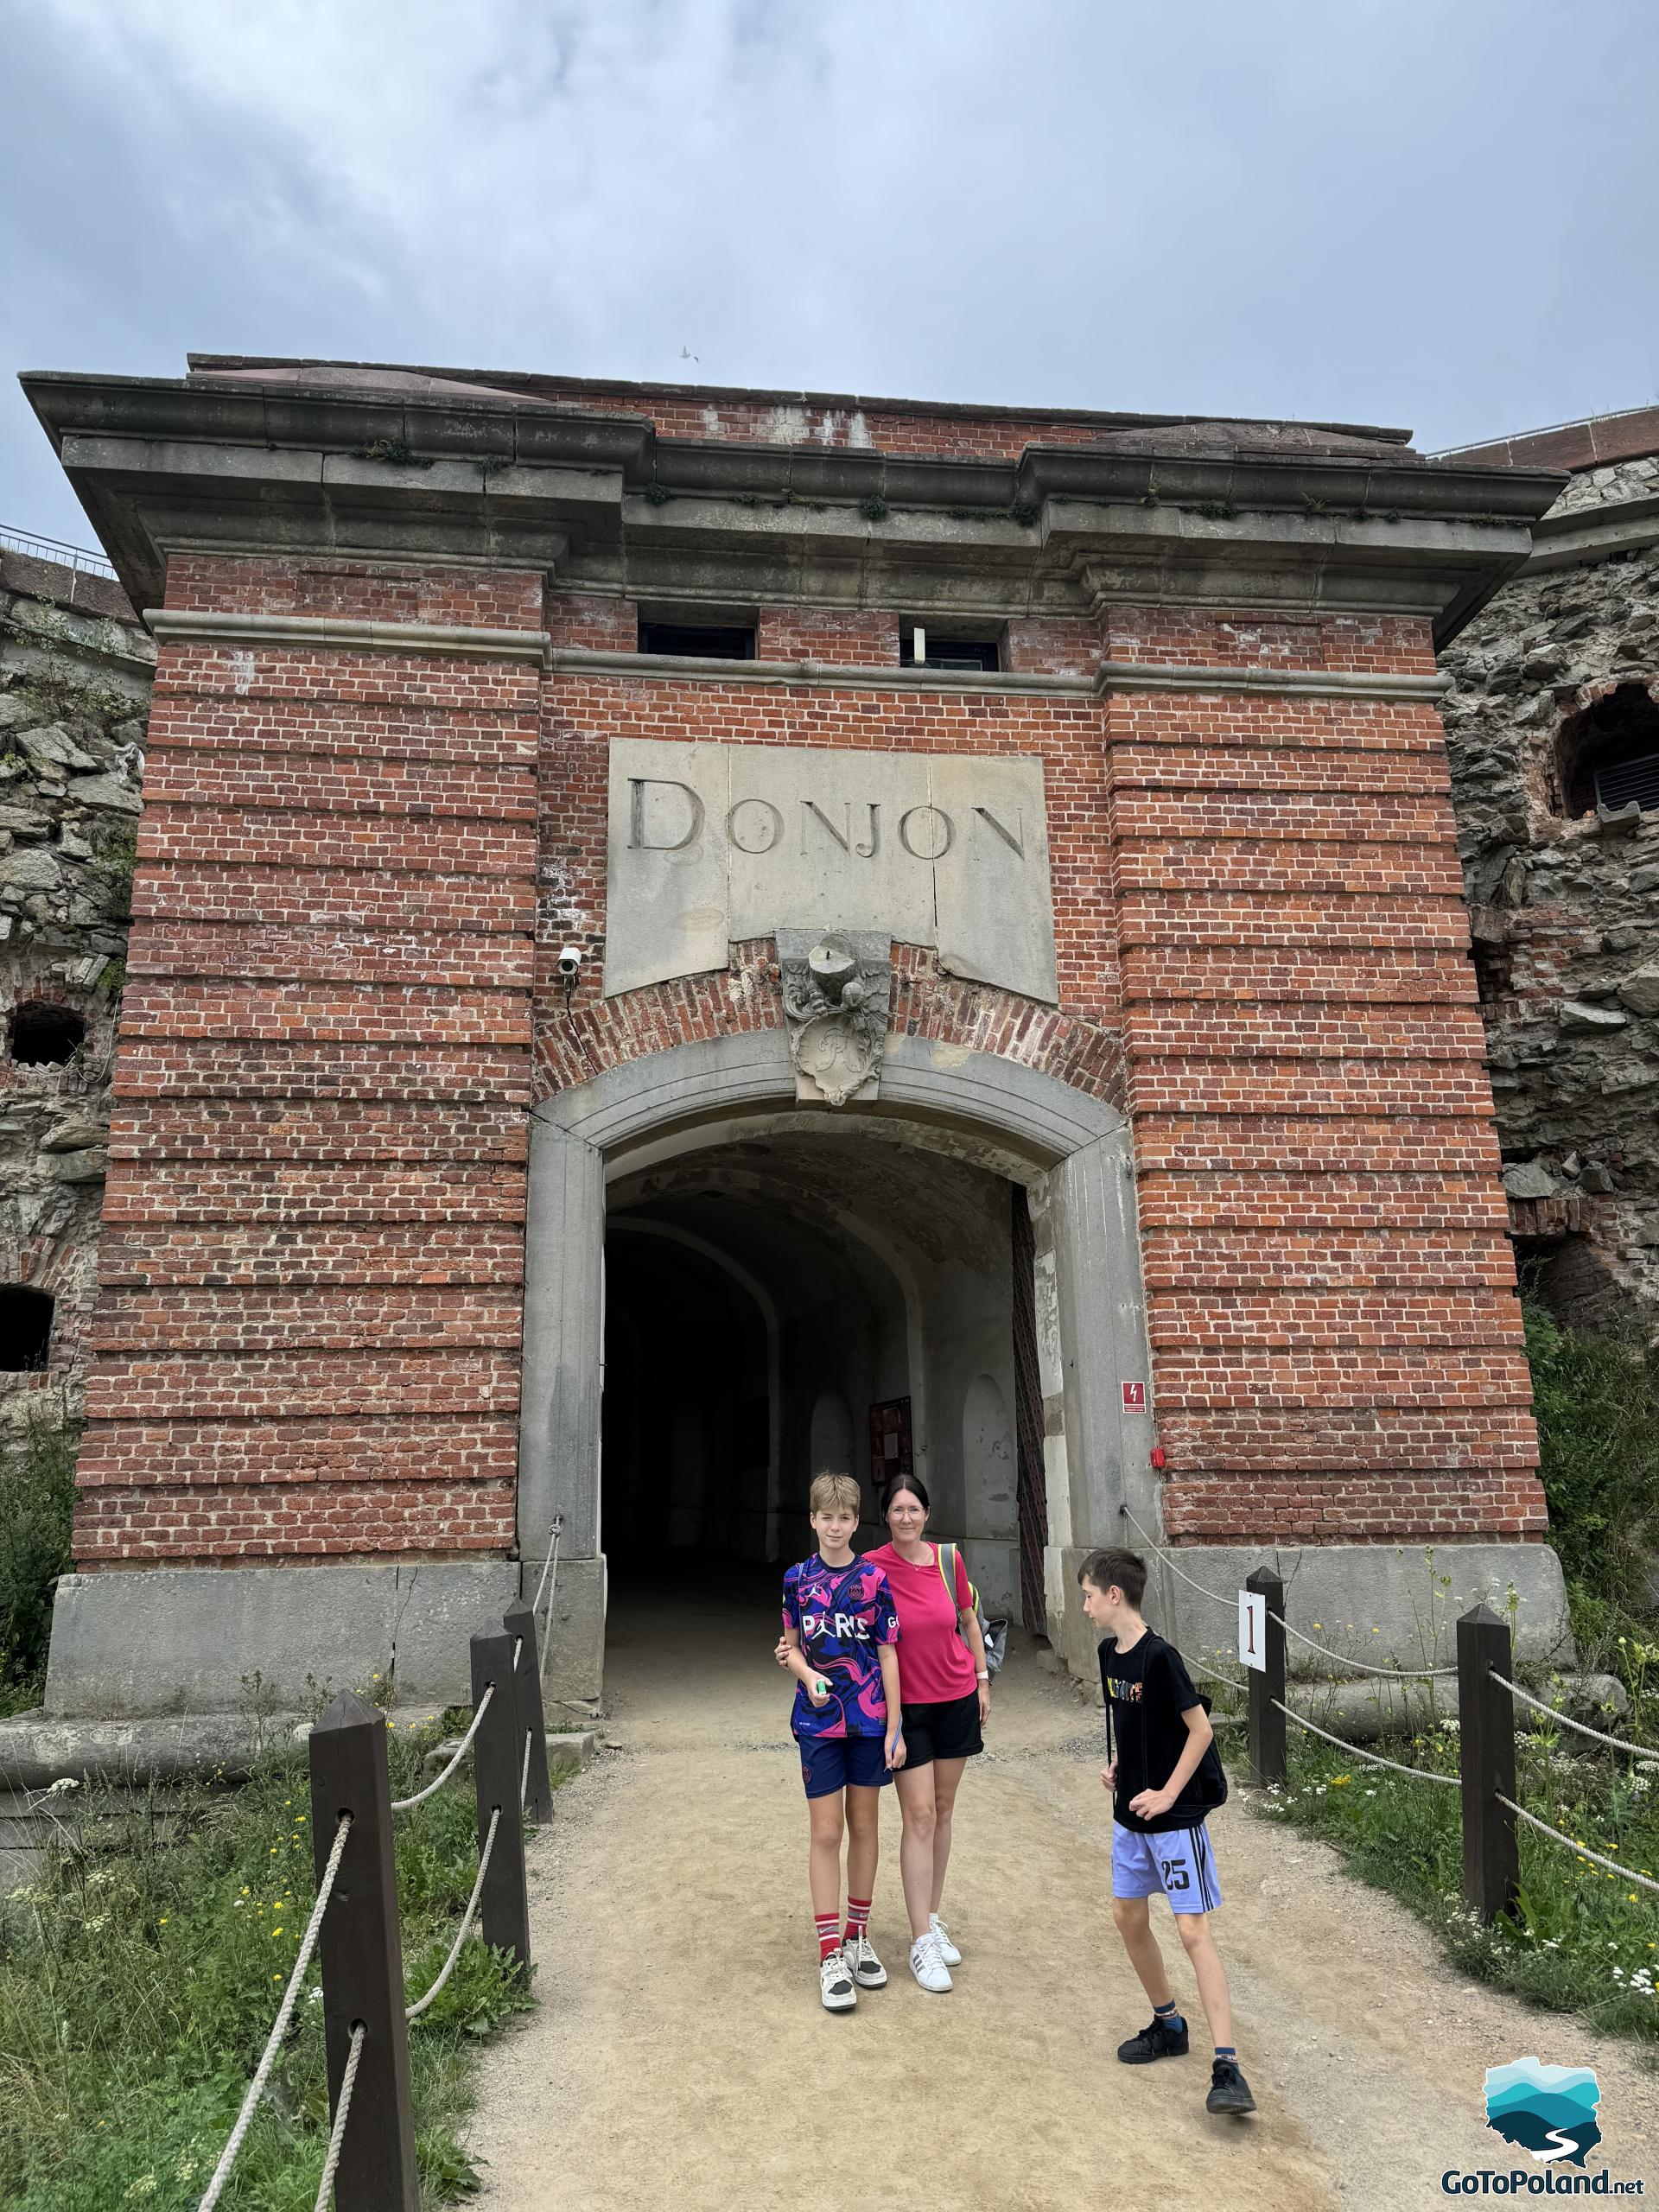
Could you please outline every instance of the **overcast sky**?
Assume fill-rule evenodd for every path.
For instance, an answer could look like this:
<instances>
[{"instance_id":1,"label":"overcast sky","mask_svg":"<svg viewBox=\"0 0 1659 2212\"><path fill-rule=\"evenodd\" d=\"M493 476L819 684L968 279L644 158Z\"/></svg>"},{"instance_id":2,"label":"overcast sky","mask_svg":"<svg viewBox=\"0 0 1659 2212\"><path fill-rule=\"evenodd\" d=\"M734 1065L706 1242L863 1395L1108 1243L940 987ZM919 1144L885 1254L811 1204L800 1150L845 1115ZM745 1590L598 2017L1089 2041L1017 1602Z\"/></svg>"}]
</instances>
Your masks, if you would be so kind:
<instances>
[{"instance_id":1,"label":"overcast sky","mask_svg":"<svg viewBox=\"0 0 1659 2212\"><path fill-rule=\"evenodd\" d=\"M24 367L176 376L188 350L291 354L1057 405L1320 417L1413 426L1425 448L1659 400L1659 10L1651 0L0 0L7 86L0 137L0 522L86 542L90 531L10 374Z\"/></svg>"}]
</instances>

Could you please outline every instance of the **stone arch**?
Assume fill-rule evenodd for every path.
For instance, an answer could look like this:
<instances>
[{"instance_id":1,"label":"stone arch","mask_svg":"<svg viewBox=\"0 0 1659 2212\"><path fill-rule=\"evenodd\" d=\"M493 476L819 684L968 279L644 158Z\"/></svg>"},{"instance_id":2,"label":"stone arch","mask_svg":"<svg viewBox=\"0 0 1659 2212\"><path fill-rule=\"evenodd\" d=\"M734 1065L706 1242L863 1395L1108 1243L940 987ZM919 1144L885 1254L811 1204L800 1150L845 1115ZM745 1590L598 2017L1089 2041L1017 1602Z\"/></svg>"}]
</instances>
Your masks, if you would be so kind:
<instances>
[{"instance_id":1,"label":"stone arch","mask_svg":"<svg viewBox=\"0 0 1659 2212\"><path fill-rule=\"evenodd\" d=\"M1155 1527L1159 1501L1147 1460L1153 1435L1150 1405L1125 1406L1119 1382L1149 1376L1129 1136L1123 1116L1105 1102L1001 1057L905 1035L888 1039L877 1100L833 1109L798 1103L786 1039L779 1030L702 1040L624 1063L539 1103L531 1122L518 1518L524 1579L533 1588L557 1515L563 1526L553 1666L559 1695L575 1702L599 1696L603 1649L604 1568L596 1517L604 1200L607 1184L735 1134L793 1124L837 1143L891 1142L955 1153L1026 1187L1035 1226L1049 1538L1045 1569L1050 1633L1083 1671L1093 1648L1075 1604L1071 1570L1079 1549L1122 1536L1121 1504Z\"/></svg>"}]
</instances>

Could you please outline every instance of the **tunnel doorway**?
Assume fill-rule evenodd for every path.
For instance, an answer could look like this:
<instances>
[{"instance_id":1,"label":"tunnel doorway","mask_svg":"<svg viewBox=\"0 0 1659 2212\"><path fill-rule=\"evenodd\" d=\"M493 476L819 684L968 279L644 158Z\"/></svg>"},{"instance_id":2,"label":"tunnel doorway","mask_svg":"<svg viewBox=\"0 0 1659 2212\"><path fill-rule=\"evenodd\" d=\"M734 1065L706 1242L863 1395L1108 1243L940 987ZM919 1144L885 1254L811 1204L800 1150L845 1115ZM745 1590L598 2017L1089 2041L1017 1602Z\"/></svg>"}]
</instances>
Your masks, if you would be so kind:
<instances>
[{"instance_id":1,"label":"tunnel doorway","mask_svg":"<svg viewBox=\"0 0 1659 2212\"><path fill-rule=\"evenodd\" d=\"M612 1181L607 1199L603 1393L601 1409L601 1541L619 1583L692 1569L706 1587L759 1587L812 1548L805 1497L813 1472L827 1467L856 1475L866 1501L858 1549L886 1541L876 1511L880 1481L897 1466L911 1465L930 1489L934 1532L962 1541L987 1609L1043 1632L1042 1404L1034 1343L1034 1249L1024 1189L948 1145L927 1146L899 1124L832 1125L810 1113L716 1140Z\"/></svg>"}]
</instances>

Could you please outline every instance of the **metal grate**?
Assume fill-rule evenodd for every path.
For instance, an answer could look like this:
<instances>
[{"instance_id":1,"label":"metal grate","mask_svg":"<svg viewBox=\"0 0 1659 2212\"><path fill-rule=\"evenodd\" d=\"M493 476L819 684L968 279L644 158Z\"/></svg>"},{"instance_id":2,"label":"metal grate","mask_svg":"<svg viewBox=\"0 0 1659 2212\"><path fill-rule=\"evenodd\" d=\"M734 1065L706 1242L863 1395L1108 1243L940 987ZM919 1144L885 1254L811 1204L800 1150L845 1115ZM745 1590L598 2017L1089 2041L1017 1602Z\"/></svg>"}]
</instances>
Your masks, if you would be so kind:
<instances>
[{"instance_id":1,"label":"metal grate","mask_svg":"<svg viewBox=\"0 0 1659 2212\"><path fill-rule=\"evenodd\" d=\"M1012 1292L1015 1397L1016 1497L1019 1534L1021 1606L1025 1626L1034 1634L1046 1635L1043 1560L1048 1538L1044 1462L1042 1395L1036 1335L1034 1236L1026 1190L1017 1184L1012 1186Z\"/></svg>"},{"instance_id":2,"label":"metal grate","mask_svg":"<svg viewBox=\"0 0 1659 2212\"><path fill-rule=\"evenodd\" d=\"M1593 772L1598 804L1610 810L1620 809L1635 799L1644 811L1659 808L1659 751L1639 757L1598 766Z\"/></svg>"}]
</instances>

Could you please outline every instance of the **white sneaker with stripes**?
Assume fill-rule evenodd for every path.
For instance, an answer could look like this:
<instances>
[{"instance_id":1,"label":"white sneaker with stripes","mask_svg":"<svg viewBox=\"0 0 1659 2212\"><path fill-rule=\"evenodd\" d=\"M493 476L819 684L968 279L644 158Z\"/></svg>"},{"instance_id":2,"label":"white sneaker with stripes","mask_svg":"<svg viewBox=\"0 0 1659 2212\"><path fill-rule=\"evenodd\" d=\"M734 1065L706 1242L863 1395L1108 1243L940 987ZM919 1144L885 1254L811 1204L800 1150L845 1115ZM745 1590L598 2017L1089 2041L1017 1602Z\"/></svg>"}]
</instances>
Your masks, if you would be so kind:
<instances>
[{"instance_id":1,"label":"white sneaker with stripes","mask_svg":"<svg viewBox=\"0 0 1659 2212\"><path fill-rule=\"evenodd\" d=\"M947 1967L955 1967L962 1963L962 1955L959 1949L951 1941L939 1915L934 1912L930 1918L931 1930L939 1942L941 1957Z\"/></svg>"},{"instance_id":2,"label":"white sneaker with stripes","mask_svg":"<svg viewBox=\"0 0 1659 2212\"><path fill-rule=\"evenodd\" d=\"M938 1937L931 1929L913 1942L909 1955L911 1970L918 1985L925 1991L940 1993L950 1991L953 1986L950 1974L944 1961Z\"/></svg>"}]
</instances>

